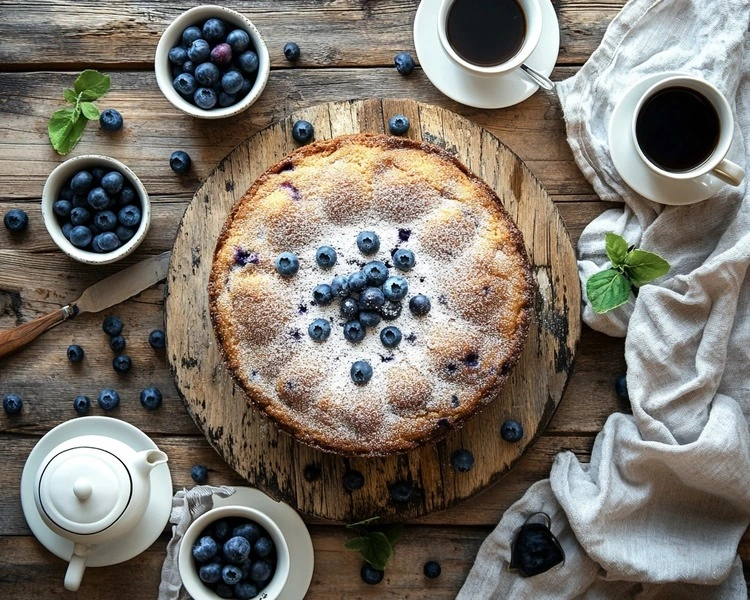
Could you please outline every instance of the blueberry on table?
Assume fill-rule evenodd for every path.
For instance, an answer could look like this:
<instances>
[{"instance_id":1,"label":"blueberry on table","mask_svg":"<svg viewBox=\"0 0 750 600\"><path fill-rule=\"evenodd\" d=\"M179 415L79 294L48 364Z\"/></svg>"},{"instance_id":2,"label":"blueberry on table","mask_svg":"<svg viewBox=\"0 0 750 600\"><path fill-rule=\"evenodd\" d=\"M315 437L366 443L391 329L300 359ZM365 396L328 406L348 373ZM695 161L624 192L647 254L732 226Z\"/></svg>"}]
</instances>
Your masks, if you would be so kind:
<instances>
[{"instance_id":1,"label":"blueberry on table","mask_svg":"<svg viewBox=\"0 0 750 600\"><path fill-rule=\"evenodd\" d=\"M178 174L184 174L188 172L191 166L191 158L185 151L177 150L171 154L169 163L172 170Z\"/></svg>"},{"instance_id":2,"label":"blueberry on table","mask_svg":"<svg viewBox=\"0 0 750 600\"><path fill-rule=\"evenodd\" d=\"M152 411L158 409L162 403L162 394L159 389L153 386L151 386L144 389L140 392L140 404L147 410Z\"/></svg>"},{"instance_id":3,"label":"blueberry on table","mask_svg":"<svg viewBox=\"0 0 750 600\"><path fill-rule=\"evenodd\" d=\"M355 491L360 489L364 486L365 482L364 476L361 472L354 470L349 470L344 473L342 479L343 487L349 491Z\"/></svg>"},{"instance_id":4,"label":"blueberry on table","mask_svg":"<svg viewBox=\"0 0 750 600\"><path fill-rule=\"evenodd\" d=\"M350 371L350 375L353 382L358 385L363 385L369 382L373 374L373 370L370 364L366 361L359 360L353 363Z\"/></svg>"},{"instance_id":5,"label":"blueberry on table","mask_svg":"<svg viewBox=\"0 0 750 600\"><path fill-rule=\"evenodd\" d=\"M196 541L192 549L192 554L195 560L199 562L207 562L216 556L219 550L219 546L213 538L209 536L203 536Z\"/></svg>"},{"instance_id":6,"label":"blueberry on table","mask_svg":"<svg viewBox=\"0 0 750 600\"><path fill-rule=\"evenodd\" d=\"M283 48L283 52L285 57L288 61L293 62L298 60L300 56L300 49L297 43L293 42L287 42Z\"/></svg>"},{"instance_id":7,"label":"blueberry on table","mask_svg":"<svg viewBox=\"0 0 750 600\"><path fill-rule=\"evenodd\" d=\"M249 574L249 579L258 583L267 581L273 575L273 567L267 560L259 560L252 563Z\"/></svg>"},{"instance_id":8,"label":"blueberry on table","mask_svg":"<svg viewBox=\"0 0 750 600\"><path fill-rule=\"evenodd\" d=\"M100 183L101 187L108 193L113 195L118 193L121 191L124 184L124 179L122 174L117 171L110 171L103 176Z\"/></svg>"},{"instance_id":9,"label":"blueberry on table","mask_svg":"<svg viewBox=\"0 0 750 600\"><path fill-rule=\"evenodd\" d=\"M79 395L74 399L73 403L73 407L76 413L80 415L84 415L88 413L90 409L90 400L87 396L83 395Z\"/></svg>"},{"instance_id":10,"label":"blueberry on table","mask_svg":"<svg viewBox=\"0 0 750 600\"><path fill-rule=\"evenodd\" d=\"M335 265L337 260L337 254L334 248L330 246L320 246L316 252L316 262L322 269L329 269Z\"/></svg>"},{"instance_id":11,"label":"blueberry on table","mask_svg":"<svg viewBox=\"0 0 750 600\"><path fill-rule=\"evenodd\" d=\"M259 66L259 59L257 53L251 50L240 53L238 61L237 61L241 70L246 73L249 74L256 72Z\"/></svg>"},{"instance_id":12,"label":"blueberry on table","mask_svg":"<svg viewBox=\"0 0 750 600\"><path fill-rule=\"evenodd\" d=\"M292 131L292 135L295 141L303 144L311 141L314 137L314 128L312 124L305 120L298 120L293 124Z\"/></svg>"},{"instance_id":13,"label":"blueberry on table","mask_svg":"<svg viewBox=\"0 0 750 600\"><path fill-rule=\"evenodd\" d=\"M233 536L239 536L247 539L250 544L254 544L261 536L261 531L259 526L253 522L249 521L234 527L231 532Z\"/></svg>"},{"instance_id":14,"label":"blueberry on table","mask_svg":"<svg viewBox=\"0 0 750 600\"><path fill-rule=\"evenodd\" d=\"M89 190L87 197L87 201L90 207L97 211L104 210L110 206L111 199L108 193L101 187L97 187Z\"/></svg>"},{"instance_id":15,"label":"blueberry on table","mask_svg":"<svg viewBox=\"0 0 750 600\"><path fill-rule=\"evenodd\" d=\"M626 374L625 376L624 374L619 376L615 379L615 391L618 397L624 400L629 401L629 394L627 386Z\"/></svg>"},{"instance_id":16,"label":"blueberry on table","mask_svg":"<svg viewBox=\"0 0 750 600\"><path fill-rule=\"evenodd\" d=\"M358 234L356 242L359 250L366 255L371 255L377 253L380 248L380 240L376 233L369 231L363 231Z\"/></svg>"},{"instance_id":17,"label":"blueberry on table","mask_svg":"<svg viewBox=\"0 0 750 600\"><path fill-rule=\"evenodd\" d=\"M383 283L382 290L385 296L389 300L396 301L401 300L408 294L408 283L405 278L398 276L391 276Z\"/></svg>"},{"instance_id":18,"label":"blueberry on table","mask_svg":"<svg viewBox=\"0 0 750 600\"><path fill-rule=\"evenodd\" d=\"M222 566L217 561L202 565L199 569L199 578L206 583L215 583L222 579Z\"/></svg>"},{"instance_id":19,"label":"blueberry on table","mask_svg":"<svg viewBox=\"0 0 750 600\"><path fill-rule=\"evenodd\" d=\"M197 40L202 38L203 34L200 28L196 26L190 26L183 31L182 36L182 41L184 45L189 47L193 42Z\"/></svg>"},{"instance_id":20,"label":"blueberry on table","mask_svg":"<svg viewBox=\"0 0 750 600\"><path fill-rule=\"evenodd\" d=\"M396 135L402 135L406 134L409 129L410 124L408 118L403 115L395 115L389 119L389 130L391 134Z\"/></svg>"},{"instance_id":21,"label":"blueberry on table","mask_svg":"<svg viewBox=\"0 0 750 600\"><path fill-rule=\"evenodd\" d=\"M126 341L124 337L120 335L112 336L109 342L110 349L114 352L118 353L123 351L126 346Z\"/></svg>"},{"instance_id":22,"label":"blueberry on table","mask_svg":"<svg viewBox=\"0 0 750 600\"><path fill-rule=\"evenodd\" d=\"M148 341L152 349L157 350L161 350L165 348L166 344L166 339L164 331L160 330L154 330L149 334Z\"/></svg>"},{"instance_id":23,"label":"blueberry on table","mask_svg":"<svg viewBox=\"0 0 750 600\"><path fill-rule=\"evenodd\" d=\"M409 303L409 307L412 313L417 316L421 316L425 315L430 311L431 307L431 303L428 297L422 294L417 294L410 299Z\"/></svg>"},{"instance_id":24,"label":"blueberry on table","mask_svg":"<svg viewBox=\"0 0 750 600\"><path fill-rule=\"evenodd\" d=\"M9 209L4 216L4 225L10 232L20 232L25 230L28 226L28 217L25 211L18 209Z\"/></svg>"},{"instance_id":25,"label":"blueberry on table","mask_svg":"<svg viewBox=\"0 0 750 600\"><path fill-rule=\"evenodd\" d=\"M252 547L249 541L245 538L241 536L234 536L226 541L223 546L223 552L225 557L231 562L237 564L241 563L249 557Z\"/></svg>"},{"instance_id":26,"label":"blueberry on table","mask_svg":"<svg viewBox=\"0 0 750 600\"><path fill-rule=\"evenodd\" d=\"M359 302L360 310L369 311L374 311L382 307L386 300L382 290L376 287L369 287L360 293Z\"/></svg>"},{"instance_id":27,"label":"blueberry on table","mask_svg":"<svg viewBox=\"0 0 750 600\"><path fill-rule=\"evenodd\" d=\"M6 414L11 415L15 415L20 413L23 406L23 402L22 398L18 394L10 393L5 396L3 400L3 408Z\"/></svg>"},{"instance_id":28,"label":"blueberry on table","mask_svg":"<svg viewBox=\"0 0 750 600\"><path fill-rule=\"evenodd\" d=\"M272 553L274 549L274 545L271 539L267 537L259 537L253 545L253 554L260 558L266 558Z\"/></svg>"},{"instance_id":29,"label":"blueberry on table","mask_svg":"<svg viewBox=\"0 0 750 600\"><path fill-rule=\"evenodd\" d=\"M223 90L228 94L236 94L240 91L243 82L243 78L240 72L235 70L232 70L225 73L221 78L221 85Z\"/></svg>"},{"instance_id":30,"label":"blueberry on table","mask_svg":"<svg viewBox=\"0 0 750 600\"><path fill-rule=\"evenodd\" d=\"M201 484L205 484L208 480L208 470L205 466L195 464L191 469L191 477L196 483Z\"/></svg>"},{"instance_id":31,"label":"blueberry on table","mask_svg":"<svg viewBox=\"0 0 750 600\"><path fill-rule=\"evenodd\" d=\"M99 405L103 410L108 411L113 410L119 406L120 400L118 392L112 389L106 388L101 390L98 396L97 401Z\"/></svg>"},{"instance_id":32,"label":"blueberry on table","mask_svg":"<svg viewBox=\"0 0 750 600\"><path fill-rule=\"evenodd\" d=\"M361 578L366 584L371 585L375 585L379 584L382 580L384 576L384 571L376 569L368 563L364 563L361 568L360 574Z\"/></svg>"},{"instance_id":33,"label":"blueberry on table","mask_svg":"<svg viewBox=\"0 0 750 600\"><path fill-rule=\"evenodd\" d=\"M357 271L348 276L348 287L350 291L355 292L360 292L364 290L367 286L367 279L365 275L362 271Z\"/></svg>"},{"instance_id":34,"label":"blueberry on table","mask_svg":"<svg viewBox=\"0 0 750 600\"><path fill-rule=\"evenodd\" d=\"M351 297L347 297L342 299L339 306L340 312L342 316L348 319L352 319L356 317L359 313L359 303L355 298Z\"/></svg>"},{"instance_id":35,"label":"blueberry on table","mask_svg":"<svg viewBox=\"0 0 750 600\"><path fill-rule=\"evenodd\" d=\"M136 227L140 222L142 217L140 208L135 205L127 205L118 210L117 219L121 225L128 227Z\"/></svg>"},{"instance_id":36,"label":"blueberry on table","mask_svg":"<svg viewBox=\"0 0 750 600\"><path fill-rule=\"evenodd\" d=\"M364 266L363 271L369 284L373 286L379 286L383 285L388 277L389 273L388 269L382 261L371 261Z\"/></svg>"},{"instance_id":37,"label":"blueberry on table","mask_svg":"<svg viewBox=\"0 0 750 600\"><path fill-rule=\"evenodd\" d=\"M402 339L402 334L399 328L394 326L388 326L383 329L380 334L380 339L383 345L388 348L392 348L398 346Z\"/></svg>"},{"instance_id":38,"label":"blueberry on table","mask_svg":"<svg viewBox=\"0 0 750 600\"><path fill-rule=\"evenodd\" d=\"M434 579L440 576L441 572L441 567L439 563L435 561L429 561L424 564L423 570L424 576L430 579Z\"/></svg>"},{"instance_id":39,"label":"blueberry on table","mask_svg":"<svg viewBox=\"0 0 750 600\"><path fill-rule=\"evenodd\" d=\"M181 46L177 46L170 49L168 55L168 60L172 63L176 65L183 65L188 59L187 50Z\"/></svg>"},{"instance_id":40,"label":"blueberry on table","mask_svg":"<svg viewBox=\"0 0 750 600\"><path fill-rule=\"evenodd\" d=\"M299 269L299 261L295 254L288 252L281 252L275 260L275 267L277 272L284 277L290 277L296 274Z\"/></svg>"},{"instance_id":41,"label":"blueberry on table","mask_svg":"<svg viewBox=\"0 0 750 600\"><path fill-rule=\"evenodd\" d=\"M408 52L402 52L397 54L394 58L394 64L398 72L402 75L407 75L411 73L415 67L415 63L413 57Z\"/></svg>"},{"instance_id":42,"label":"blueberry on table","mask_svg":"<svg viewBox=\"0 0 750 600\"><path fill-rule=\"evenodd\" d=\"M334 298L334 294L331 286L327 284L320 284L314 288L313 293L313 298L316 303L321 306L325 306L331 303Z\"/></svg>"},{"instance_id":43,"label":"blueberry on table","mask_svg":"<svg viewBox=\"0 0 750 600\"><path fill-rule=\"evenodd\" d=\"M67 356L68 360L72 363L79 363L83 360L84 356L84 350L80 345L74 344L67 347Z\"/></svg>"},{"instance_id":44,"label":"blueberry on table","mask_svg":"<svg viewBox=\"0 0 750 600\"><path fill-rule=\"evenodd\" d=\"M234 595L237 600L250 600L256 597L259 591L257 586L252 582L242 581L234 587Z\"/></svg>"},{"instance_id":45,"label":"blueberry on table","mask_svg":"<svg viewBox=\"0 0 750 600\"><path fill-rule=\"evenodd\" d=\"M114 370L120 373L126 373L130 371L132 367L132 360L128 355L122 354L117 356L113 360L112 364Z\"/></svg>"},{"instance_id":46,"label":"blueberry on table","mask_svg":"<svg viewBox=\"0 0 750 600\"><path fill-rule=\"evenodd\" d=\"M346 322L344 325L343 331L345 339L353 343L359 343L365 336L365 329L358 320L352 320ZM353 371L354 366L352 368Z\"/></svg>"},{"instance_id":47,"label":"blueberry on table","mask_svg":"<svg viewBox=\"0 0 750 600\"><path fill-rule=\"evenodd\" d=\"M188 48L187 52L189 60L196 64L196 66L207 61L210 57L210 46L206 40L200 38L193 41Z\"/></svg>"},{"instance_id":48,"label":"blueberry on table","mask_svg":"<svg viewBox=\"0 0 750 600\"><path fill-rule=\"evenodd\" d=\"M451 467L458 472L469 472L473 467L475 462L473 455L470 451L463 449L452 452L450 459Z\"/></svg>"},{"instance_id":49,"label":"blueberry on table","mask_svg":"<svg viewBox=\"0 0 750 600\"><path fill-rule=\"evenodd\" d=\"M110 231L106 231L97 235L92 242L92 246L102 252L109 252L121 246L120 240L114 232Z\"/></svg>"},{"instance_id":50,"label":"blueberry on table","mask_svg":"<svg viewBox=\"0 0 750 600\"><path fill-rule=\"evenodd\" d=\"M113 337L121 334L124 326L123 322L116 316L108 316L103 320L102 328L105 333L111 337Z\"/></svg>"},{"instance_id":51,"label":"blueberry on table","mask_svg":"<svg viewBox=\"0 0 750 600\"><path fill-rule=\"evenodd\" d=\"M235 585L240 582L242 577L242 573L241 569L237 565L230 564L223 567L222 572L222 580L228 585Z\"/></svg>"},{"instance_id":52,"label":"blueberry on table","mask_svg":"<svg viewBox=\"0 0 750 600\"><path fill-rule=\"evenodd\" d=\"M405 502L409 500L413 493L413 488L410 483L403 481L398 481L389 487L390 498L395 502Z\"/></svg>"},{"instance_id":53,"label":"blueberry on table","mask_svg":"<svg viewBox=\"0 0 750 600\"><path fill-rule=\"evenodd\" d=\"M250 43L250 37L248 33L241 29L234 29L226 37L226 43L231 47L232 51L238 55L248 47Z\"/></svg>"},{"instance_id":54,"label":"blueberry on table","mask_svg":"<svg viewBox=\"0 0 750 600\"><path fill-rule=\"evenodd\" d=\"M87 247L91 243L93 236L91 230L87 227L83 225L79 225L70 230L70 242L75 246L82 249Z\"/></svg>"},{"instance_id":55,"label":"blueberry on table","mask_svg":"<svg viewBox=\"0 0 750 600\"><path fill-rule=\"evenodd\" d=\"M203 38L209 42L216 42L225 37L225 26L222 20L215 18L210 18L204 24L202 30Z\"/></svg>"},{"instance_id":56,"label":"blueberry on table","mask_svg":"<svg viewBox=\"0 0 750 600\"><path fill-rule=\"evenodd\" d=\"M90 190L94 182L94 179L91 173L87 171L80 171L73 176L70 182L70 187L75 194L85 194ZM106 110L101 113L104 114Z\"/></svg>"},{"instance_id":57,"label":"blueberry on table","mask_svg":"<svg viewBox=\"0 0 750 600\"><path fill-rule=\"evenodd\" d=\"M512 420L506 420L501 427L500 434L502 439L510 443L515 443L521 440L524 433L522 425L518 421Z\"/></svg>"},{"instance_id":58,"label":"blueberry on table","mask_svg":"<svg viewBox=\"0 0 750 600\"><path fill-rule=\"evenodd\" d=\"M315 341L321 342L327 340L330 335L331 331L330 323L324 319L316 319L308 326L308 335Z\"/></svg>"},{"instance_id":59,"label":"blueberry on table","mask_svg":"<svg viewBox=\"0 0 750 600\"><path fill-rule=\"evenodd\" d=\"M121 130L123 126L123 118L120 112L115 109L110 108L102 111L99 118L100 128L108 132L115 132Z\"/></svg>"},{"instance_id":60,"label":"blueberry on table","mask_svg":"<svg viewBox=\"0 0 750 600\"><path fill-rule=\"evenodd\" d=\"M205 87L201 87L196 90L193 97L195 103L200 109L208 110L212 108L217 104L218 100L216 92L212 89Z\"/></svg>"},{"instance_id":61,"label":"blueberry on table","mask_svg":"<svg viewBox=\"0 0 750 600\"><path fill-rule=\"evenodd\" d=\"M84 207L74 207L70 212L69 219L70 217L70 223L74 226L83 225L87 225L91 220L91 215L88 209Z\"/></svg>"},{"instance_id":62,"label":"blueberry on table","mask_svg":"<svg viewBox=\"0 0 750 600\"><path fill-rule=\"evenodd\" d=\"M61 199L54 202L53 205L53 212L57 215L61 217L68 217L71 212L73 207L71 201Z\"/></svg>"}]
</instances>

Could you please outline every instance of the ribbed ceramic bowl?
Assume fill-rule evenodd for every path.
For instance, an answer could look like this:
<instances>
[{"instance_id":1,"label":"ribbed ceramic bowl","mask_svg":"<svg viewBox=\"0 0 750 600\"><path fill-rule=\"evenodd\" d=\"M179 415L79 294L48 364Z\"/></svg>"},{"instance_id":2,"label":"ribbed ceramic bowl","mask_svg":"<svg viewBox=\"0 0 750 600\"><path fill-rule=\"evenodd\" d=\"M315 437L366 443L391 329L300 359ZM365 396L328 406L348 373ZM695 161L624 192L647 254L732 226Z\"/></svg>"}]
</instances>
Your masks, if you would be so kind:
<instances>
[{"instance_id":1,"label":"ribbed ceramic bowl","mask_svg":"<svg viewBox=\"0 0 750 600\"><path fill-rule=\"evenodd\" d=\"M150 224L150 201L145 188L140 180L130 168L113 158L101 155L83 155L64 162L57 166L48 177L43 190L41 205L43 219L48 232L58 247L70 257L84 263L100 265L113 263L131 254L145 238ZM76 247L66 238L62 231L62 226L57 215L53 212L53 206L65 184L79 171L92 169L98 166L108 171L117 170L122 174L126 182L132 186L139 198L142 218L135 234L129 241L112 251L104 253L98 253Z\"/></svg>"},{"instance_id":2,"label":"ribbed ceramic bowl","mask_svg":"<svg viewBox=\"0 0 750 600\"><path fill-rule=\"evenodd\" d=\"M236 11L218 5L202 5L193 8L180 15L166 29L158 42L155 58L155 73L158 86L169 102L177 108L192 116L207 119L220 119L238 114L250 107L258 98L264 89L268 80L270 69L270 59L266 45L257 29L251 21ZM202 109L184 99L174 88L171 68L168 56L170 49L180 44L183 31L188 27L195 25L199 26L210 18L218 18L248 33L259 59L259 64L256 79L251 89L246 96L234 105L222 108Z\"/></svg>"}]
</instances>

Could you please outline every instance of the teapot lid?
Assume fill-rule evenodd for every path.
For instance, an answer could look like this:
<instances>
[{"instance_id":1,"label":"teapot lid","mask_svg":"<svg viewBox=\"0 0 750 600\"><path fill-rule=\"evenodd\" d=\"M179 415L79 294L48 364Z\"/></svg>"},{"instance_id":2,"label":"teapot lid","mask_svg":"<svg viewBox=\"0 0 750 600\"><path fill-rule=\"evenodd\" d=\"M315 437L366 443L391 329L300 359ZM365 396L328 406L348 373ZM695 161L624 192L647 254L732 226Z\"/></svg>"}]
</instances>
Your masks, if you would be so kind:
<instances>
[{"instance_id":1,"label":"teapot lid","mask_svg":"<svg viewBox=\"0 0 750 600\"><path fill-rule=\"evenodd\" d=\"M125 464L113 453L103 449L86 446L80 446L61 451L48 461L40 477L38 491L41 508L49 519L62 529L75 534L95 534L107 528L119 519L129 504L133 492L131 476Z\"/></svg>"}]
</instances>

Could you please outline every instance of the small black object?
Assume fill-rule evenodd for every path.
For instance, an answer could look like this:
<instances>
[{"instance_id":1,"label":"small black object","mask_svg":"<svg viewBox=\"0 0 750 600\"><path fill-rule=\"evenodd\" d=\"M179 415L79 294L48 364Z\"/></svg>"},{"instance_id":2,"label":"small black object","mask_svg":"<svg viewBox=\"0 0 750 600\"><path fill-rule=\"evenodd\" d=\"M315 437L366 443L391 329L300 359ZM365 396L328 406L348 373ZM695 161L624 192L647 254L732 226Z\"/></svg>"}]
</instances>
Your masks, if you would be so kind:
<instances>
[{"instance_id":1,"label":"small black object","mask_svg":"<svg viewBox=\"0 0 750 600\"><path fill-rule=\"evenodd\" d=\"M393 501L399 503L406 502L413 496L413 486L409 483L405 481L398 481L389 487L390 496Z\"/></svg>"},{"instance_id":2,"label":"small black object","mask_svg":"<svg viewBox=\"0 0 750 600\"><path fill-rule=\"evenodd\" d=\"M472 453L469 450L462 449L454 451L451 455L450 462L454 471L461 472L468 472L473 468L475 460Z\"/></svg>"},{"instance_id":3,"label":"small black object","mask_svg":"<svg viewBox=\"0 0 750 600\"><path fill-rule=\"evenodd\" d=\"M500 432L501 438L507 442L511 443L515 443L519 441L523 438L524 431L523 430L523 426L517 421L509 419L502 424Z\"/></svg>"},{"instance_id":4,"label":"small black object","mask_svg":"<svg viewBox=\"0 0 750 600\"><path fill-rule=\"evenodd\" d=\"M84 352L83 348L79 345L73 344L68 347L67 352L67 356L68 360L72 363L78 363L82 361L84 357Z\"/></svg>"},{"instance_id":5,"label":"small black object","mask_svg":"<svg viewBox=\"0 0 750 600\"><path fill-rule=\"evenodd\" d=\"M618 397L624 400L629 401L629 394L627 384L626 375L624 374L619 376L615 380L615 391Z\"/></svg>"},{"instance_id":6,"label":"small black object","mask_svg":"<svg viewBox=\"0 0 750 600\"><path fill-rule=\"evenodd\" d=\"M161 350L165 348L166 344L166 340L164 331L160 330L153 330L149 335L148 341L150 346L155 350Z\"/></svg>"},{"instance_id":7,"label":"small black object","mask_svg":"<svg viewBox=\"0 0 750 600\"><path fill-rule=\"evenodd\" d=\"M304 467L303 475L306 480L310 482L317 480L321 477L322 471L318 464L309 464Z\"/></svg>"},{"instance_id":8,"label":"small black object","mask_svg":"<svg viewBox=\"0 0 750 600\"><path fill-rule=\"evenodd\" d=\"M293 42L289 42L284 45L283 51L285 56L288 61L293 62L297 61L300 57L300 49L297 43Z\"/></svg>"},{"instance_id":9,"label":"small black object","mask_svg":"<svg viewBox=\"0 0 750 600\"><path fill-rule=\"evenodd\" d=\"M176 174L183 174L189 172L191 165L191 158L186 152L179 150L173 152L170 157L170 167Z\"/></svg>"},{"instance_id":10,"label":"small black object","mask_svg":"<svg viewBox=\"0 0 750 600\"><path fill-rule=\"evenodd\" d=\"M208 470L205 466L196 464L191 469L191 477L196 483L201 484L205 484L208 480Z\"/></svg>"},{"instance_id":11,"label":"small black object","mask_svg":"<svg viewBox=\"0 0 750 600\"><path fill-rule=\"evenodd\" d=\"M109 344L112 351L117 353L121 352L125 349L126 345L126 341L124 337L120 335L118 335L110 338Z\"/></svg>"},{"instance_id":12,"label":"small black object","mask_svg":"<svg viewBox=\"0 0 750 600\"><path fill-rule=\"evenodd\" d=\"M10 393L4 397L3 402L3 408L6 414L11 415L15 415L20 413L23 407L23 402L22 398L18 394Z\"/></svg>"},{"instance_id":13,"label":"small black object","mask_svg":"<svg viewBox=\"0 0 750 600\"><path fill-rule=\"evenodd\" d=\"M118 317L114 316L109 316L104 319L102 327L104 332L111 337L115 336L120 335L123 329L123 323Z\"/></svg>"},{"instance_id":14,"label":"small black object","mask_svg":"<svg viewBox=\"0 0 750 600\"><path fill-rule=\"evenodd\" d=\"M292 131L292 135L296 142L304 144L310 141L314 138L314 126L309 122L305 120L298 120L293 124Z\"/></svg>"},{"instance_id":15,"label":"small black object","mask_svg":"<svg viewBox=\"0 0 750 600\"><path fill-rule=\"evenodd\" d=\"M440 576L441 572L441 567L439 563L435 561L429 561L424 564L423 570L424 576L430 579L434 579Z\"/></svg>"},{"instance_id":16,"label":"small black object","mask_svg":"<svg viewBox=\"0 0 750 600\"><path fill-rule=\"evenodd\" d=\"M364 476L361 472L354 470L350 470L345 472L342 478L343 485L346 490L350 491L354 491L360 489L364 486L365 482Z\"/></svg>"},{"instance_id":17,"label":"small black object","mask_svg":"<svg viewBox=\"0 0 750 600\"><path fill-rule=\"evenodd\" d=\"M411 73L415 67L415 63L410 53L406 52L401 52L396 55L394 59L394 64L399 74L403 75L407 75Z\"/></svg>"},{"instance_id":18,"label":"small black object","mask_svg":"<svg viewBox=\"0 0 750 600\"><path fill-rule=\"evenodd\" d=\"M124 354L120 354L113 359L113 369L120 373L126 373L130 371L132 367L132 361L129 356Z\"/></svg>"},{"instance_id":19,"label":"small black object","mask_svg":"<svg viewBox=\"0 0 750 600\"><path fill-rule=\"evenodd\" d=\"M559 542L550 530L550 517L542 512L531 515L522 525L513 542L509 570L516 571L526 577L531 577L545 572L557 565L564 562L564 552Z\"/></svg>"},{"instance_id":20,"label":"small black object","mask_svg":"<svg viewBox=\"0 0 750 600\"><path fill-rule=\"evenodd\" d=\"M384 575L384 571L376 569L368 563L364 563L361 568L360 574L363 581L369 585L375 585L379 584L382 580Z\"/></svg>"},{"instance_id":21,"label":"small black object","mask_svg":"<svg viewBox=\"0 0 750 600\"><path fill-rule=\"evenodd\" d=\"M4 226L10 231L16 233L23 231L28 227L28 217L25 211L18 209L10 209L4 216Z\"/></svg>"}]
</instances>

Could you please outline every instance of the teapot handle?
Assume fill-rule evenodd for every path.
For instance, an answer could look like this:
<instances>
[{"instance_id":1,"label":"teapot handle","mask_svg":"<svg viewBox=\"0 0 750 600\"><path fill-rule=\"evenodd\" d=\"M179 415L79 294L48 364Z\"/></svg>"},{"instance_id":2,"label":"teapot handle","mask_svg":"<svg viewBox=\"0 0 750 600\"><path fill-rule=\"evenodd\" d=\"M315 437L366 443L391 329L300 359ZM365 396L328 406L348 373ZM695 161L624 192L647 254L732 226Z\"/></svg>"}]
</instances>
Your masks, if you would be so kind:
<instances>
[{"instance_id":1,"label":"teapot handle","mask_svg":"<svg viewBox=\"0 0 750 600\"><path fill-rule=\"evenodd\" d=\"M79 543L75 543L73 551L64 580L64 588L70 591L78 591L86 566L87 560L91 547Z\"/></svg>"}]
</instances>

